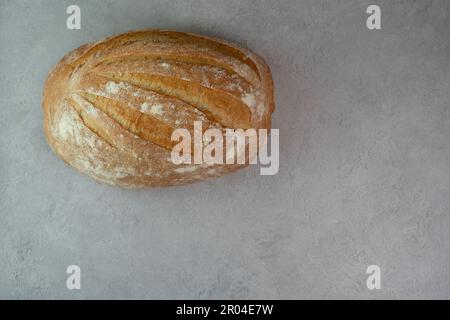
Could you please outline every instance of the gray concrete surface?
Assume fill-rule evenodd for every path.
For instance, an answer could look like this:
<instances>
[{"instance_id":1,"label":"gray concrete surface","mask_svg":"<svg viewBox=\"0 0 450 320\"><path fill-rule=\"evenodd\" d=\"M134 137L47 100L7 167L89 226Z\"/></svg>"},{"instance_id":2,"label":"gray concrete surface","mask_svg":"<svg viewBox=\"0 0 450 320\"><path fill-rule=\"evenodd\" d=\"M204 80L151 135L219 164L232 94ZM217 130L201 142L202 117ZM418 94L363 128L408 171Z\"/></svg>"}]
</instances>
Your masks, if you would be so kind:
<instances>
[{"instance_id":1,"label":"gray concrete surface","mask_svg":"<svg viewBox=\"0 0 450 320\"><path fill-rule=\"evenodd\" d=\"M73 299L96 298L320 298L369 299L450 298L450 37L450 1L440 1L317 1L224 1L220 0L188 1L0 1L0 298L56 298ZM247 46L266 58L272 69L276 88L276 110L272 127L280 129L280 170L277 176L260 176L256 167L215 180L183 187L137 191L124 190L99 184L69 168L52 153L45 141L42 130L41 93L46 74L64 53L88 41L137 28L168 28L217 36ZM82 30L66 30L66 6L77 3L82 9ZM382 30L372 31L365 27L368 4L379 4L382 11ZM66 290L66 266L78 264L82 269L81 291ZM380 265L382 290L366 289L366 267L372 264Z\"/></svg>"}]
</instances>

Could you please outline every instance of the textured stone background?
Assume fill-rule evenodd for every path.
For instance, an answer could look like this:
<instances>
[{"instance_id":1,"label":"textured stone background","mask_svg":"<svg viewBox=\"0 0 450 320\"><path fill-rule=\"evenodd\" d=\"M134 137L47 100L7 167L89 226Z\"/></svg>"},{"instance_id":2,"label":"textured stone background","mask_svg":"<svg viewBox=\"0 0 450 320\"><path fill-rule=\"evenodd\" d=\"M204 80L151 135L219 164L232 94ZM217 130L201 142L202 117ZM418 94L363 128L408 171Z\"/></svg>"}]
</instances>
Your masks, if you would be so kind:
<instances>
[{"instance_id":1,"label":"textured stone background","mask_svg":"<svg viewBox=\"0 0 450 320\"><path fill-rule=\"evenodd\" d=\"M339 1L297 0L275 1L187 1L0 1L0 298L429 298L450 298L450 16L450 1ZM277 176L260 176L256 167L215 180L184 187L138 191L124 190L98 184L68 167L49 150L42 132L41 91L46 74L62 55L81 44L112 34L145 27L178 29L221 37L247 46L266 58L272 69L275 83L277 107L272 127L280 128L281 166ZM72 263L82 268L82 291L68 291L65 286L65 268ZM79 3L82 10L82 30L66 30L66 6ZM366 267L371 264L379 264L382 271L382 290L369 291L366 287ZM368 4L379 4L382 11L382 30L370 31L365 26Z\"/></svg>"}]
</instances>

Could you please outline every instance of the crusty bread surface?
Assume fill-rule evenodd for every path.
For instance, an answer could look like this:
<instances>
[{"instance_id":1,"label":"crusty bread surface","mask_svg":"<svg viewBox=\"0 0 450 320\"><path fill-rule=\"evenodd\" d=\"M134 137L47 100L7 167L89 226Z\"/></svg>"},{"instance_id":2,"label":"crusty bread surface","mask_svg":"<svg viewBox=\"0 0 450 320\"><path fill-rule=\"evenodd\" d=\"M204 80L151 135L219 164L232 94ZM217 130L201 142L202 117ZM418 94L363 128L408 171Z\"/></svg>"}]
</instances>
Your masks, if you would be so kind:
<instances>
[{"instance_id":1,"label":"crusty bread surface","mask_svg":"<svg viewBox=\"0 0 450 320\"><path fill-rule=\"evenodd\" d=\"M225 174L246 166L246 164L174 164L171 159L171 149L179 142L170 140L173 129L184 128L194 135L194 121L201 121L203 131L210 128L225 129L270 129L271 115L274 109L273 85L270 70L263 59L248 50L224 41L204 36L167 30L143 30L116 35L94 43L84 45L67 54L51 71L45 84L43 99L44 129L47 140L53 151L74 168L101 182L126 187L164 186L185 184Z\"/></svg>"}]
</instances>

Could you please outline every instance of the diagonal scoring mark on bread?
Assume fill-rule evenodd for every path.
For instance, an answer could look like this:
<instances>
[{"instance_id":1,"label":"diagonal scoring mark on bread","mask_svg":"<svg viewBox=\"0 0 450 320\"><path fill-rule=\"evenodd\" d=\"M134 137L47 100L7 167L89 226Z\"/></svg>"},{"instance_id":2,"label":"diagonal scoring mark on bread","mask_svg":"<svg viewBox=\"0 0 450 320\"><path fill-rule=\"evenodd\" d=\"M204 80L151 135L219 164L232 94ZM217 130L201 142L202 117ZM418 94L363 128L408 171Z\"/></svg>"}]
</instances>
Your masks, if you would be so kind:
<instances>
[{"instance_id":1,"label":"diagonal scoring mark on bread","mask_svg":"<svg viewBox=\"0 0 450 320\"><path fill-rule=\"evenodd\" d=\"M254 71L259 78L259 71L254 61L248 57L247 53L224 41L220 42L214 39L199 35L168 30L160 30L154 31L147 31L148 38L149 42L169 44L173 46L175 45L181 47L189 46L193 43L195 43L196 47L202 50L209 49L234 58L245 64Z\"/></svg>"},{"instance_id":2,"label":"diagonal scoring mark on bread","mask_svg":"<svg viewBox=\"0 0 450 320\"><path fill-rule=\"evenodd\" d=\"M177 142L171 141L171 136L173 128L163 121L155 118L132 108L130 108L115 100L85 92L77 93L88 101L94 106L106 114L123 128L129 132L139 137L144 140L154 143L168 150L171 150Z\"/></svg>"},{"instance_id":3,"label":"diagonal scoring mark on bread","mask_svg":"<svg viewBox=\"0 0 450 320\"><path fill-rule=\"evenodd\" d=\"M165 122L170 126L174 128L183 128L187 129L192 133L195 121L201 121L205 130L209 128L222 128L217 122L211 122L201 111L179 99L160 94L154 91L146 90L130 84L121 82L117 83L106 78L95 75L90 75L85 78L84 83L78 88L80 92L86 92L116 100L129 108L133 108Z\"/></svg>"},{"instance_id":4,"label":"diagonal scoring mark on bread","mask_svg":"<svg viewBox=\"0 0 450 320\"><path fill-rule=\"evenodd\" d=\"M122 81L144 89L151 90L162 94L180 99L196 108L205 114L207 118L220 124L225 127L237 129L238 128L247 129L251 127L251 113L248 107L239 99L225 92L204 87L198 84L176 78L154 75L138 73L126 73L121 75L110 73L103 73L99 75L115 81Z\"/></svg>"},{"instance_id":5,"label":"diagonal scoring mark on bread","mask_svg":"<svg viewBox=\"0 0 450 320\"><path fill-rule=\"evenodd\" d=\"M259 78L257 74L253 72L249 74L227 62L222 59L212 56L200 55L194 52L189 52L177 53L164 51L152 52L145 51L141 53L115 54L105 57L101 60L93 65L94 68L102 66L108 66L113 64L117 65L123 63L142 61L165 61L173 63L184 63L194 65L200 65L221 68L230 74L238 77L250 85L258 84Z\"/></svg>"},{"instance_id":6,"label":"diagonal scoring mark on bread","mask_svg":"<svg viewBox=\"0 0 450 320\"><path fill-rule=\"evenodd\" d=\"M94 44L89 48L79 57L78 62L82 63L95 56L100 52L105 52L119 48L123 48L134 43L138 42L156 44L162 43L166 45L168 44L173 47L176 46L185 48L195 42L199 49L204 50L213 50L226 56L230 56L244 64L254 72L260 80L260 75L259 70L254 61L246 53L232 45L202 36L168 30L144 30L122 34L110 37Z\"/></svg>"},{"instance_id":7,"label":"diagonal scoring mark on bread","mask_svg":"<svg viewBox=\"0 0 450 320\"><path fill-rule=\"evenodd\" d=\"M253 70L260 80L260 74L257 66L253 60L249 58L248 54L241 50L229 44L223 42L219 42L206 37L191 34L176 32L167 31L168 34L172 33L176 33L175 38L177 38L175 42L180 45L184 45L192 43L194 41L196 41L197 45L205 48L209 48L227 55L231 56L236 59L240 61L246 65Z\"/></svg>"},{"instance_id":8,"label":"diagonal scoring mark on bread","mask_svg":"<svg viewBox=\"0 0 450 320\"><path fill-rule=\"evenodd\" d=\"M135 72L138 73L150 73L165 76L170 76L197 83L209 88L225 91L239 98L246 93L253 92L260 84L254 85L236 72L221 67L213 64L195 63L183 59L163 58L159 56L147 55L128 55L112 59L108 58L96 64L90 72L94 73L101 73L106 71L112 73L119 74Z\"/></svg>"},{"instance_id":9,"label":"diagonal scoring mark on bread","mask_svg":"<svg viewBox=\"0 0 450 320\"><path fill-rule=\"evenodd\" d=\"M87 111L82 105L77 102L72 98L66 98L67 103L76 111L84 125L92 132L107 144L111 147L115 147L114 142L109 135L104 129L103 127L97 125L96 121L89 111Z\"/></svg>"}]
</instances>

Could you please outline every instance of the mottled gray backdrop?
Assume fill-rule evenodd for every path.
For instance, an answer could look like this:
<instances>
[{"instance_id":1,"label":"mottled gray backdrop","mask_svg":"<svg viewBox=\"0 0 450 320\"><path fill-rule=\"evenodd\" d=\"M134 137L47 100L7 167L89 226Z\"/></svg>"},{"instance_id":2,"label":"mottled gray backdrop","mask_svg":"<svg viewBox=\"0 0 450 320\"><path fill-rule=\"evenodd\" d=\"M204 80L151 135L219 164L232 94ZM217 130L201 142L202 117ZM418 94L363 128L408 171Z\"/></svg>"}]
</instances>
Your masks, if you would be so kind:
<instances>
[{"instance_id":1,"label":"mottled gray backdrop","mask_svg":"<svg viewBox=\"0 0 450 320\"><path fill-rule=\"evenodd\" d=\"M96 298L360 298L450 298L450 1L369 0L365 1L272 0L264 1L183 0L137 1L0 1L0 298L56 298L73 299ZM273 127L280 129L281 163L278 176L260 176L256 166L216 180L182 187L133 191L98 184L67 166L49 150L42 131L41 97L44 79L52 66L68 51L84 43L136 28L168 28L217 36L246 46L262 55L271 66L277 91ZM73 31L66 29L66 6L77 3L82 9L82 30ZM77 263L82 269L81 291L66 290L66 266ZM382 29L373 31L366 29L366 7L372 3L381 6ZM373 263L382 267L381 290L366 289L366 268Z\"/></svg>"}]
</instances>

